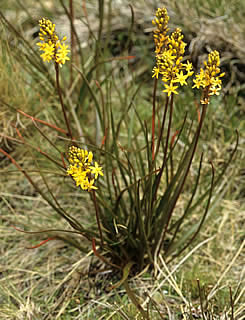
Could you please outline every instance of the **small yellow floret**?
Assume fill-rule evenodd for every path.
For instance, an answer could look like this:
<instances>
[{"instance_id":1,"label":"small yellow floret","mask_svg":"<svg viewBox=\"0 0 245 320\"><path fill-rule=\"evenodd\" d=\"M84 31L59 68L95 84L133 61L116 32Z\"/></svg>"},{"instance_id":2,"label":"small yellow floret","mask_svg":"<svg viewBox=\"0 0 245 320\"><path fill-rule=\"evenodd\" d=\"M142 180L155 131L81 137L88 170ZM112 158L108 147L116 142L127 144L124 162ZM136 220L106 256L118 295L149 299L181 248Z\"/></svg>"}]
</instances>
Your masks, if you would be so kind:
<instances>
[{"instance_id":1,"label":"small yellow floret","mask_svg":"<svg viewBox=\"0 0 245 320\"><path fill-rule=\"evenodd\" d=\"M173 82L171 82L170 85L165 84L165 88L167 89L163 90L163 92L167 92L168 96L172 95L170 94L172 93L177 94L179 93L175 90L179 87L177 86L173 86Z\"/></svg>"},{"instance_id":2,"label":"small yellow floret","mask_svg":"<svg viewBox=\"0 0 245 320\"><path fill-rule=\"evenodd\" d=\"M186 79L188 78L188 74L184 75L183 72L184 71L179 71L181 72L176 74L176 79L172 81L174 82L177 83L180 83L181 86L185 85L183 84L187 85Z\"/></svg>"},{"instance_id":3,"label":"small yellow floret","mask_svg":"<svg viewBox=\"0 0 245 320\"><path fill-rule=\"evenodd\" d=\"M103 176L104 175L102 171L102 167L99 166L97 162L96 161L94 166L90 166L91 172L93 174L94 174L96 180L98 178L98 174L99 175Z\"/></svg>"}]
</instances>

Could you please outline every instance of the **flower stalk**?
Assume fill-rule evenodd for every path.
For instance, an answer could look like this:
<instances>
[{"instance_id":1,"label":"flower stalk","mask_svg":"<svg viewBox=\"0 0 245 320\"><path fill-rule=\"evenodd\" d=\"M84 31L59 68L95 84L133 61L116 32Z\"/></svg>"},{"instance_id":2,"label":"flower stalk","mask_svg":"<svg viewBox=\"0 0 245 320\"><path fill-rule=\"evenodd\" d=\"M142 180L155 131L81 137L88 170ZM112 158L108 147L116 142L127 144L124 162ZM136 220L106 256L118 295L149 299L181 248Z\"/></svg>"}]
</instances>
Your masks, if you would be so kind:
<instances>
[{"instance_id":1,"label":"flower stalk","mask_svg":"<svg viewBox=\"0 0 245 320\"><path fill-rule=\"evenodd\" d=\"M96 194L94 190L92 190L92 195L95 208L96 215L96 219L99 232L100 236L101 246L103 249L104 243L103 236L101 227L100 218L99 209L96 197Z\"/></svg>"},{"instance_id":2,"label":"flower stalk","mask_svg":"<svg viewBox=\"0 0 245 320\"><path fill-rule=\"evenodd\" d=\"M64 104L61 90L59 80L59 65L56 61L55 63L56 79L57 90L59 97L60 102L61 104L62 110L66 125L68 131L68 135L72 140L73 138L71 128L69 123L67 115Z\"/></svg>"},{"instance_id":3,"label":"flower stalk","mask_svg":"<svg viewBox=\"0 0 245 320\"><path fill-rule=\"evenodd\" d=\"M45 63L46 60L48 62L53 61L55 65L56 79L56 84L60 102L61 104L63 114L68 132L69 137L72 139L72 134L70 126L66 112L61 91L59 79L59 66L61 66L71 59L67 56L70 51L65 43L67 37L64 37L61 41L55 31L55 25L49 19L42 18L39 22L40 28L39 37L41 41L37 44L42 52L41 57Z\"/></svg>"}]
</instances>

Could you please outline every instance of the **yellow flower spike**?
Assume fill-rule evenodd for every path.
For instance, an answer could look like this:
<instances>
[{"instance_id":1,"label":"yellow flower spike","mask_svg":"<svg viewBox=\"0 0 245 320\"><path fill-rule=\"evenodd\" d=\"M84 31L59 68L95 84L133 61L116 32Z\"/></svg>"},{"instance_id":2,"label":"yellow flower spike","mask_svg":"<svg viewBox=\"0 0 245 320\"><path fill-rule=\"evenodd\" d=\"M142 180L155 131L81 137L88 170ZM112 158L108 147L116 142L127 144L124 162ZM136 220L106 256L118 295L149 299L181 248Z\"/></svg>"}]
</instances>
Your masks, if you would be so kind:
<instances>
[{"instance_id":1,"label":"yellow flower spike","mask_svg":"<svg viewBox=\"0 0 245 320\"><path fill-rule=\"evenodd\" d=\"M183 35L181 29L177 28L169 37L167 34L169 17L165 8L159 9L156 12L156 17L152 22L155 27L154 31L154 40L156 48L155 52L156 54L156 64L153 69L153 73L152 77L159 78L163 81L165 88L162 92L166 92L169 96L172 94L178 94L177 90L178 86L174 84L187 85L187 78L191 76L194 73L192 65L189 61L182 63L185 51L186 44L183 40ZM205 89L203 101L206 105L207 103L209 95L218 95L221 87L221 81L220 79L225 73L220 74L220 62L219 53L215 50L209 54L206 62L204 62L204 69L200 68L200 73L196 75L195 80L194 78L192 88L201 88Z\"/></svg>"},{"instance_id":2,"label":"yellow flower spike","mask_svg":"<svg viewBox=\"0 0 245 320\"><path fill-rule=\"evenodd\" d=\"M163 92L166 92L170 97L171 93L177 94L176 88L178 88L177 84L175 87L174 83L180 83L180 86L187 85L186 79L193 74L192 65L188 60L186 64L183 64L182 62L185 50L186 44L183 40L183 35L180 28L177 28L169 37L167 34L168 30L167 26L169 17L165 8L159 9L156 12L156 17L153 21L153 25L157 26L154 32L154 40L156 47L156 65L153 69L153 77L157 79L161 77L161 79L164 83L165 89Z\"/></svg>"},{"instance_id":3,"label":"yellow flower spike","mask_svg":"<svg viewBox=\"0 0 245 320\"><path fill-rule=\"evenodd\" d=\"M103 176L102 167L95 161L93 165L93 152L89 151L73 146L69 148L68 158L69 162L69 166L67 169L67 174L71 176L75 182L77 187L81 187L82 190L90 191L93 189L99 189L94 185L94 181L100 176L98 175Z\"/></svg>"},{"instance_id":4,"label":"yellow flower spike","mask_svg":"<svg viewBox=\"0 0 245 320\"><path fill-rule=\"evenodd\" d=\"M197 88L199 89L200 87L207 88L205 92L205 97L206 98L201 101L202 104L207 104L209 95L219 95L219 92L221 88L221 82L220 78L224 76L224 73L218 74L220 73L220 69L219 67L220 63L220 59L218 51L214 50L208 56L208 60L203 62L205 67L204 69L200 68L200 73L195 76L197 77L193 80L194 84L192 88Z\"/></svg>"},{"instance_id":5,"label":"yellow flower spike","mask_svg":"<svg viewBox=\"0 0 245 320\"><path fill-rule=\"evenodd\" d=\"M55 24L53 24L50 20L43 18L39 21L40 28L39 37L41 42L37 43L37 44L40 48L40 50L45 52L41 55L42 60L50 62L52 60L62 66L68 60L70 60L68 56L69 50L67 45L63 42L67 39L64 36L61 42L55 31ZM53 48L51 51L51 47Z\"/></svg>"}]
</instances>

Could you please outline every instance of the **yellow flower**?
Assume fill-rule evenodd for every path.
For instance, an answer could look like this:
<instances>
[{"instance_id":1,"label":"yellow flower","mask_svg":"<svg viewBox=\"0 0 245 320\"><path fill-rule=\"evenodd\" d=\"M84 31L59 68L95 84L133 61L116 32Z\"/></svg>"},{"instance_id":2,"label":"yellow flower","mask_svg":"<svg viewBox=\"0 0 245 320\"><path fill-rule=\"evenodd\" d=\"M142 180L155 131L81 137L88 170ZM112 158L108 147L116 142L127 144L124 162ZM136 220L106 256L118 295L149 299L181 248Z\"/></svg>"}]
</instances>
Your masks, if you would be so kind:
<instances>
[{"instance_id":1,"label":"yellow flower","mask_svg":"<svg viewBox=\"0 0 245 320\"><path fill-rule=\"evenodd\" d=\"M219 92L221 88L219 87L211 87L210 90L209 95L219 95Z\"/></svg>"},{"instance_id":2,"label":"yellow flower","mask_svg":"<svg viewBox=\"0 0 245 320\"><path fill-rule=\"evenodd\" d=\"M177 78L172 81L175 83L180 83L181 86L185 85L183 84L187 85L186 79L188 78L188 74L184 75L182 70L181 72L180 70L180 73L177 73L176 76Z\"/></svg>"},{"instance_id":3,"label":"yellow flower","mask_svg":"<svg viewBox=\"0 0 245 320\"><path fill-rule=\"evenodd\" d=\"M84 190L86 190L90 191L92 189L98 189L98 188L94 186L94 179L90 180L86 179L86 181L84 183Z\"/></svg>"},{"instance_id":4,"label":"yellow flower","mask_svg":"<svg viewBox=\"0 0 245 320\"><path fill-rule=\"evenodd\" d=\"M104 175L102 171L102 167L99 166L97 162L96 161L94 166L90 166L91 172L93 174L94 174L96 180L98 178L98 174L99 175L103 176Z\"/></svg>"},{"instance_id":5,"label":"yellow flower","mask_svg":"<svg viewBox=\"0 0 245 320\"><path fill-rule=\"evenodd\" d=\"M183 64L183 68L184 66L186 73L187 71L188 77L192 75L194 72L192 69L193 69L192 63L189 62L189 60L187 60L187 63Z\"/></svg>"},{"instance_id":6,"label":"yellow flower","mask_svg":"<svg viewBox=\"0 0 245 320\"><path fill-rule=\"evenodd\" d=\"M202 105L208 105L209 103L209 98L203 98L205 99L201 99L200 102Z\"/></svg>"},{"instance_id":7,"label":"yellow flower","mask_svg":"<svg viewBox=\"0 0 245 320\"><path fill-rule=\"evenodd\" d=\"M45 52L44 53L40 55L42 56L43 61L48 61L48 62L53 59L54 55L54 44L50 43L44 43L42 47L39 49Z\"/></svg>"},{"instance_id":8,"label":"yellow flower","mask_svg":"<svg viewBox=\"0 0 245 320\"><path fill-rule=\"evenodd\" d=\"M196 88L199 89L200 87L201 85L202 87L202 80L197 78L198 79L195 79L193 80L194 84L192 87L192 88Z\"/></svg>"},{"instance_id":9,"label":"yellow flower","mask_svg":"<svg viewBox=\"0 0 245 320\"><path fill-rule=\"evenodd\" d=\"M192 71L192 67L193 69L192 65L193 64L189 62L189 59L186 64L183 64L183 66L184 66L186 71L188 72Z\"/></svg>"},{"instance_id":10,"label":"yellow flower","mask_svg":"<svg viewBox=\"0 0 245 320\"><path fill-rule=\"evenodd\" d=\"M153 72L152 70L153 74L152 77L156 77L158 80L159 71L159 67L154 66L156 67L153 68Z\"/></svg>"},{"instance_id":11,"label":"yellow flower","mask_svg":"<svg viewBox=\"0 0 245 320\"><path fill-rule=\"evenodd\" d=\"M200 72L200 74L196 74L196 79L193 79L194 85L193 84L192 88L197 88L199 89L201 87L205 88L206 86L206 82L207 84L206 79L207 81L204 70L201 67Z\"/></svg>"},{"instance_id":12,"label":"yellow flower","mask_svg":"<svg viewBox=\"0 0 245 320\"><path fill-rule=\"evenodd\" d=\"M171 93L178 94L178 93L175 89L179 88L177 87L179 86L173 86L173 82L171 82L170 85L165 84L165 88L167 89L163 90L163 92L167 92L168 94L169 97L171 94Z\"/></svg>"},{"instance_id":13,"label":"yellow flower","mask_svg":"<svg viewBox=\"0 0 245 320\"><path fill-rule=\"evenodd\" d=\"M71 51L69 50L68 49L68 45L62 44L60 44L58 51L58 53L56 55L56 62L60 64L64 64L66 60L70 60L70 59L67 55L69 54L67 53Z\"/></svg>"}]
</instances>

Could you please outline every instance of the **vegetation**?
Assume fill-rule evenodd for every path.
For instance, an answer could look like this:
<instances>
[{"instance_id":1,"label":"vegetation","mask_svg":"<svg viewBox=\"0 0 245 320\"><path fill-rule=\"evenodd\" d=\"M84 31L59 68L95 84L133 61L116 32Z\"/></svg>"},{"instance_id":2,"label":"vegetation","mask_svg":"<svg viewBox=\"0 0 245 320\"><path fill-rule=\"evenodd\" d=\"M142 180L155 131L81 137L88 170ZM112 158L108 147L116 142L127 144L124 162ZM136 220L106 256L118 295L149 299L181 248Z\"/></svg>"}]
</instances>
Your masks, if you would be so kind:
<instances>
[{"instance_id":1,"label":"vegetation","mask_svg":"<svg viewBox=\"0 0 245 320\"><path fill-rule=\"evenodd\" d=\"M166 8L155 10L162 5L138 1L134 6L123 5L113 1L41 1L37 4L12 1L0 12L1 26L0 86L1 120L0 161L1 179L0 196L2 256L0 265L1 277L0 319L182 319L242 319L245 312L244 287L244 150L243 146L245 125L243 85L244 69L242 14L245 10L243 2L237 0L228 8L225 1L166 1ZM232 11L237 6L241 9Z\"/></svg>"}]
</instances>

